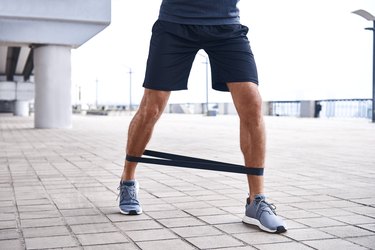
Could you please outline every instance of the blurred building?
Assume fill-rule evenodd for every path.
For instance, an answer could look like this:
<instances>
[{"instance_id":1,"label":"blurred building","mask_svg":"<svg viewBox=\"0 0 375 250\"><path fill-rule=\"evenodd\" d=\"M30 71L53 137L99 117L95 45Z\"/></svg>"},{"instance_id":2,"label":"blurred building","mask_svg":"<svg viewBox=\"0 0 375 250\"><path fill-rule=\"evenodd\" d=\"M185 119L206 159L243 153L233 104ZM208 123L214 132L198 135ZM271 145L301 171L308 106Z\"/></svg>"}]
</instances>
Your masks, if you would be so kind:
<instances>
[{"instance_id":1,"label":"blurred building","mask_svg":"<svg viewBox=\"0 0 375 250\"><path fill-rule=\"evenodd\" d=\"M17 115L28 115L31 100L34 104L35 120L35 128L66 128L71 127L71 117L72 113L71 100L71 50L80 46L108 26L111 20L111 0L1 0L0 9L0 112L11 112Z\"/></svg>"}]
</instances>

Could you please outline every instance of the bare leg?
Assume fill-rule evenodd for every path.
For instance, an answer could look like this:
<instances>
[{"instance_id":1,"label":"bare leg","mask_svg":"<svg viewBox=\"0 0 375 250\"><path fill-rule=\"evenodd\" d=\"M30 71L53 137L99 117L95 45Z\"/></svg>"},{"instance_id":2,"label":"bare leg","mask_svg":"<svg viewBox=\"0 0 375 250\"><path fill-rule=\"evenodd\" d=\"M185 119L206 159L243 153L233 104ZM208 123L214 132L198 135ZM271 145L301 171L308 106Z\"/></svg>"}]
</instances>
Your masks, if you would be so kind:
<instances>
[{"instance_id":1,"label":"bare leg","mask_svg":"<svg viewBox=\"0 0 375 250\"><path fill-rule=\"evenodd\" d=\"M144 95L141 102L140 106L137 112L129 125L127 145L126 150L126 154L133 156L141 156L143 153L147 144L151 138L154 127L156 123L160 117L166 105L170 95L170 91L159 91L155 90L145 89ZM124 169L122 175L121 180L131 180L135 179L135 170L138 163L125 161Z\"/></svg>"},{"instance_id":2,"label":"bare leg","mask_svg":"<svg viewBox=\"0 0 375 250\"><path fill-rule=\"evenodd\" d=\"M245 82L241 83L228 83L228 86L232 95L233 100L240 119L240 142L241 150L244 156L246 166L256 168L264 168L265 160L265 143L266 145L265 129L262 112L262 100L256 84L249 82ZM264 193L264 180L263 176L247 175L250 194L250 200L253 200L255 195Z\"/></svg>"}]
</instances>

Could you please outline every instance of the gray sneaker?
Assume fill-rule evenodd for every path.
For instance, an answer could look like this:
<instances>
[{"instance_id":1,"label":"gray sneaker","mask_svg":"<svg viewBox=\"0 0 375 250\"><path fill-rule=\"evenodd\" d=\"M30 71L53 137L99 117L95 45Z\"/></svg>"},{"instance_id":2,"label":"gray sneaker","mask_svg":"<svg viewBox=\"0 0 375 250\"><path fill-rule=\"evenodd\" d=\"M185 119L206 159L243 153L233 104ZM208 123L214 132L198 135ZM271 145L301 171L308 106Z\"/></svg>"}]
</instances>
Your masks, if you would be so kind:
<instances>
[{"instance_id":1,"label":"gray sneaker","mask_svg":"<svg viewBox=\"0 0 375 250\"><path fill-rule=\"evenodd\" d=\"M247 201L245 215L242 221L247 224L254 225L258 226L261 230L272 233L282 233L287 231L287 227L280 217L277 216L275 212L276 207L272 204L267 203L265 200L266 197L263 195L256 195L254 199L251 203L248 197Z\"/></svg>"},{"instance_id":2,"label":"gray sneaker","mask_svg":"<svg viewBox=\"0 0 375 250\"><path fill-rule=\"evenodd\" d=\"M139 186L138 182L135 180L132 180L128 181L122 181L120 182L120 186L118 187L120 200L119 203L120 212L123 214L130 215L138 215L142 213L142 209L138 200L138 196Z\"/></svg>"}]
</instances>

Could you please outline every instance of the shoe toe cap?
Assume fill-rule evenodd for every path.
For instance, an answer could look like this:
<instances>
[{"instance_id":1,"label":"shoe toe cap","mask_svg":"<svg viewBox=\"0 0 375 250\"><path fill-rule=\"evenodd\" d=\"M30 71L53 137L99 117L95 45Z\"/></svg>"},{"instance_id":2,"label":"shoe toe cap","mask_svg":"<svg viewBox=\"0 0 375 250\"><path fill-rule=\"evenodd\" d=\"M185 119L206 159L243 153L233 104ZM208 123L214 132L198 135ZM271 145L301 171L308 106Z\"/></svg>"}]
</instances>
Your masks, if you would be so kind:
<instances>
[{"instance_id":1,"label":"shoe toe cap","mask_svg":"<svg viewBox=\"0 0 375 250\"><path fill-rule=\"evenodd\" d=\"M275 215L270 215L266 216L262 216L260 219L261 224L265 226L267 228L278 233L282 233L287 231L287 227L285 223L284 223L282 219Z\"/></svg>"}]
</instances>

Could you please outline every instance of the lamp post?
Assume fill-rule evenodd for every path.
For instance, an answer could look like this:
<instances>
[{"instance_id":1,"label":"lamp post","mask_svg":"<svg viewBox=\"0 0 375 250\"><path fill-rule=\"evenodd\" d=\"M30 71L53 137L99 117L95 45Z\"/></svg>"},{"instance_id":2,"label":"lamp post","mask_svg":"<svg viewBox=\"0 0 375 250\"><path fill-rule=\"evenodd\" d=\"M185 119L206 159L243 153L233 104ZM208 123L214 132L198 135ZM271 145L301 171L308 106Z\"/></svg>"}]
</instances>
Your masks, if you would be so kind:
<instances>
[{"instance_id":1,"label":"lamp post","mask_svg":"<svg viewBox=\"0 0 375 250\"><path fill-rule=\"evenodd\" d=\"M206 115L209 115L208 98L208 66L209 64L208 57L199 53L197 54L205 58L205 61L201 63L205 64L206 72Z\"/></svg>"},{"instance_id":2,"label":"lamp post","mask_svg":"<svg viewBox=\"0 0 375 250\"><path fill-rule=\"evenodd\" d=\"M129 110L131 113L132 109L132 73L133 73L131 68L129 66L129 73L128 71L129 75Z\"/></svg>"},{"instance_id":3,"label":"lamp post","mask_svg":"<svg viewBox=\"0 0 375 250\"><path fill-rule=\"evenodd\" d=\"M353 11L352 13L356 14L364 18L369 21L372 21L373 23L373 27L366 28L364 29L369 30L373 31L373 76L372 103L372 122L375 123L375 16L364 10L360 9L360 10Z\"/></svg>"},{"instance_id":4,"label":"lamp post","mask_svg":"<svg viewBox=\"0 0 375 250\"><path fill-rule=\"evenodd\" d=\"M132 75L133 71L132 71L131 67L125 66L124 67L128 68L129 72L128 70L129 78L129 110L131 114L132 108Z\"/></svg>"},{"instance_id":5,"label":"lamp post","mask_svg":"<svg viewBox=\"0 0 375 250\"><path fill-rule=\"evenodd\" d=\"M99 90L99 85L98 78L96 78L96 98L95 105L96 107L94 108L98 109L98 90L99 92L98 88Z\"/></svg>"}]
</instances>

